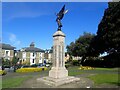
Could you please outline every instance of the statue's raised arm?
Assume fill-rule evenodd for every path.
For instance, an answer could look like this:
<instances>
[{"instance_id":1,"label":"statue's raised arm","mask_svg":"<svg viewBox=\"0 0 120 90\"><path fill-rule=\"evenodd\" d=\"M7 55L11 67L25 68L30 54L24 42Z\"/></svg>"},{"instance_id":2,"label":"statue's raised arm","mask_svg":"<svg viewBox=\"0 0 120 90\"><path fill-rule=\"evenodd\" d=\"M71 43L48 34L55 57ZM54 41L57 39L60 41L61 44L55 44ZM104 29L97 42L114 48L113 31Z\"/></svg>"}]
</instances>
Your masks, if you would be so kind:
<instances>
[{"instance_id":1,"label":"statue's raised arm","mask_svg":"<svg viewBox=\"0 0 120 90\"><path fill-rule=\"evenodd\" d=\"M65 4L60 11L61 12L57 13L56 17L57 15L57 17L56 21L58 25L58 31L61 30L62 24L60 20L65 16L63 15L69 11L67 10L65 10Z\"/></svg>"}]
</instances>

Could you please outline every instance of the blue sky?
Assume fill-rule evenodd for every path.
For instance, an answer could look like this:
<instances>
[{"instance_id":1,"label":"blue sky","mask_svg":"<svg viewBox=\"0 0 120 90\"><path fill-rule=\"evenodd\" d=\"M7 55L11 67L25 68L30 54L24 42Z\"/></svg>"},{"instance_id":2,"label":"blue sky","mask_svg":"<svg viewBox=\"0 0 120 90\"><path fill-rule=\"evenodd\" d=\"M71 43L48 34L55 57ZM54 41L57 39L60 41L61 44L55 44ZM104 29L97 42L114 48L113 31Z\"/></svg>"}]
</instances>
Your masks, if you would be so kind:
<instances>
[{"instance_id":1,"label":"blue sky","mask_svg":"<svg viewBox=\"0 0 120 90\"><path fill-rule=\"evenodd\" d=\"M52 35L55 33L57 29L57 25L56 20L55 22L56 17L55 13L59 12L59 11L65 3L66 9L70 10L68 12L61 21L63 25L62 30L66 35L66 40L65 44L69 46L70 42L74 41L81 35L85 32L90 32L96 34L97 28L100 21L101 20L104 13L104 11L108 6L107 2L84 2L86 3L80 2L65 2L67 3L61 2L50 2L25 2L18 2L11 3L6 2L2 3L2 42L10 44L16 47L16 49L21 49L19 48L30 46L28 45L32 42L35 42L36 47L38 47L42 49L50 49L53 44L53 39Z\"/></svg>"}]
</instances>

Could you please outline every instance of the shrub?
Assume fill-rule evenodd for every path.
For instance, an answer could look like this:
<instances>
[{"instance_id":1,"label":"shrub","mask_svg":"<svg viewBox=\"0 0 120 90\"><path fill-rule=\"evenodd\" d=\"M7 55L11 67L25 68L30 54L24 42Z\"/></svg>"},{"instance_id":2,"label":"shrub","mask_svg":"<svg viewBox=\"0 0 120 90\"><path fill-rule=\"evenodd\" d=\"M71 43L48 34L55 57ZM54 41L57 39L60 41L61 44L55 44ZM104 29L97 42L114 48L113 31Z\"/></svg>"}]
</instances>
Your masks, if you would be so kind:
<instances>
[{"instance_id":1,"label":"shrub","mask_svg":"<svg viewBox=\"0 0 120 90\"><path fill-rule=\"evenodd\" d=\"M47 70L47 68L45 67L35 68L29 67L31 68L21 68L16 70L16 72L21 72L19 73L24 72L37 72L45 70Z\"/></svg>"},{"instance_id":2,"label":"shrub","mask_svg":"<svg viewBox=\"0 0 120 90\"><path fill-rule=\"evenodd\" d=\"M0 75L6 75L8 73L4 70L0 70Z\"/></svg>"},{"instance_id":3,"label":"shrub","mask_svg":"<svg viewBox=\"0 0 120 90\"><path fill-rule=\"evenodd\" d=\"M79 64L79 61L77 60L72 60L72 64L76 66L80 65Z\"/></svg>"},{"instance_id":4,"label":"shrub","mask_svg":"<svg viewBox=\"0 0 120 90\"><path fill-rule=\"evenodd\" d=\"M93 67L87 66L82 66L78 69L85 70L90 70L95 69Z\"/></svg>"}]
</instances>

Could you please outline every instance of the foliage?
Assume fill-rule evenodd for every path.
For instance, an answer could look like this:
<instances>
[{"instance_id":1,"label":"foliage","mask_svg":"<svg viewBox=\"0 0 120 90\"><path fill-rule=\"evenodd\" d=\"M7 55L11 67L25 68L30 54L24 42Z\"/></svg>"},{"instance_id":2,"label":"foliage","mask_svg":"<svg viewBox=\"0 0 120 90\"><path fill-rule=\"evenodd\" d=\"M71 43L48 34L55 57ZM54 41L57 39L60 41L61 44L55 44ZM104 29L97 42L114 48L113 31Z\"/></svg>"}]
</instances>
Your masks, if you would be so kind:
<instances>
[{"instance_id":1,"label":"foliage","mask_svg":"<svg viewBox=\"0 0 120 90\"><path fill-rule=\"evenodd\" d=\"M83 70L90 70L95 69L95 68L88 66L82 66L78 69Z\"/></svg>"},{"instance_id":2,"label":"foliage","mask_svg":"<svg viewBox=\"0 0 120 90\"><path fill-rule=\"evenodd\" d=\"M2 65L5 66L10 66L10 60L2 58Z\"/></svg>"},{"instance_id":3,"label":"foliage","mask_svg":"<svg viewBox=\"0 0 120 90\"><path fill-rule=\"evenodd\" d=\"M37 72L45 70L47 70L47 68L46 67L36 68L28 67L30 68L21 68L16 70L16 72L22 73L23 72Z\"/></svg>"},{"instance_id":4,"label":"foliage","mask_svg":"<svg viewBox=\"0 0 120 90\"><path fill-rule=\"evenodd\" d=\"M84 32L84 34L80 36L77 40L74 41L76 42L71 42L69 46L68 44L66 48L67 48L67 51L70 55L75 56L82 56L87 52L87 48L88 48L90 43L92 39L95 35L90 33Z\"/></svg>"},{"instance_id":5,"label":"foliage","mask_svg":"<svg viewBox=\"0 0 120 90\"><path fill-rule=\"evenodd\" d=\"M103 83L111 84L115 84L120 86L120 81L118 79L118 74L98 74L96 75L87 77L91 79L96 83L94 84L105 84Z\"/></svg>"},{"instance_id":6,"label":"foliage","mask_svg":"<svg viewBox=\"0 0 120 90\"><path fill-rule=\"evenodd\" d=\"M23 62L22 65L30 65L30 61L27 60Z\"/></svg>"},{"instance_id":7,"label":"foliage","mask_svg":"<svg viewBox=\"0 0 120 90\"><path fill-rule=\"evenodd\" d=\"M105 10L104 15L99 25L98 24L98 29L97 34L93 40L92 41L90 45L89 52L89 54L94 55L106 52L109 54L114 53L116 52L120 54L120 2L116 3L117 2L109 2L108 4L108 8ZM118 57L119 58L120 60L120 57Z\"/></svg>"},{"instance_id":8,"label":"foliage","mask_svg":"<svg viewBox=\"0 0 120 90\"><path fill-rule=\"evenodd\" d=\"M16 65L19 60L18 58L14 56L12 60L12 65Z\"/></svg>"},{"instance_id":9,"label":"foliage","mask_svg":"<svg viewBox=\"0 0 120 90\"><path fill-rule=\"evenodd\" d=\"M79 61L77 60L72 60L72 65L77 66L79 66Z\"/></svg>"},{"instance_id":10,"label":"foliage","mask_svg":"<svg viewBox=\"0 0 120 90\"><path fill-rule=\"evenodd\" d=\"M4 70L0 70L0 75L6 75L8 73Z\"/></svg>"}]
</instances>

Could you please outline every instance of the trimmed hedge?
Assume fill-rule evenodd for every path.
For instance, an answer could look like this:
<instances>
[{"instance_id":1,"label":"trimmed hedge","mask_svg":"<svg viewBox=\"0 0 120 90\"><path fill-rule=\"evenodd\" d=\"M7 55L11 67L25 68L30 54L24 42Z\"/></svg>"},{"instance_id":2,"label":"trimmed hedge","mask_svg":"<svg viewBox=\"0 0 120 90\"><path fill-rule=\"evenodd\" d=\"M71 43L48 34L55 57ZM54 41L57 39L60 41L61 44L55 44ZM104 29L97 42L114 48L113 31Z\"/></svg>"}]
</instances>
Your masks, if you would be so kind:
<instances>
[{"instance_id":1,"label":"trimmed hedge","mask_svg":"<svg viewBox=\"0 0 120 90\"><path fill-rule=\"evenodd\" d=\"M48 70L47 69L46 67L37 68L33 68L32 67L28 68L21 68L16 70L16 72L20 72L18 73L25 72L39 72L44 70Z\"/></svg>"}]
</instances>

